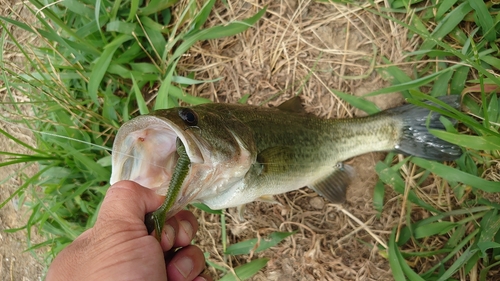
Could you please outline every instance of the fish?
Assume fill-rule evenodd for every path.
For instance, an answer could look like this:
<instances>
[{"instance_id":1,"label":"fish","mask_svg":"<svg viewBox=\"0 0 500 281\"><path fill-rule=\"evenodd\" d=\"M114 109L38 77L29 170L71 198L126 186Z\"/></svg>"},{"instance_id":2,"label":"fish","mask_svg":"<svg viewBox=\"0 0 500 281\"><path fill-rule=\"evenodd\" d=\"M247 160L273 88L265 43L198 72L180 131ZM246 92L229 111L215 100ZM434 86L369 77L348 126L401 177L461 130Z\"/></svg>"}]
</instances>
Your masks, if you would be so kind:
<instances>
[{"instance_id":1,"label":"fish","mask_svg":"<svg viewBox=\"0 0 500 281\"><path fill-rule=\"evenodd\" d=\"M345 202L347 189L355 175L354 168L344 163L348 159L366 153L380 151L391 151L438 161L454 161L462 155L462 149L431 134L428 129L445 130L444 125L440 121L440 114L412 104L406 104L364 117L340 119L325 119L306 112L301 97L297 96L276 107L262 107L242 104L210 103L187 107L179 107L155 111L150 114L139 116L123 124L116 135L113 146L111 184L124 180L130 180L152 189L162 196L168 193L170 182L180 156L178 150L180 145L188 160L186 172L165 217L170 217L191 203L202 203L215 210L236 207L255 201L272 201L273 196L299 189L306 186L333 203L339 204ZM456 95L449 95L438 99L454 108L460 108L460 98Z\"/></svg>"}]
</instances>

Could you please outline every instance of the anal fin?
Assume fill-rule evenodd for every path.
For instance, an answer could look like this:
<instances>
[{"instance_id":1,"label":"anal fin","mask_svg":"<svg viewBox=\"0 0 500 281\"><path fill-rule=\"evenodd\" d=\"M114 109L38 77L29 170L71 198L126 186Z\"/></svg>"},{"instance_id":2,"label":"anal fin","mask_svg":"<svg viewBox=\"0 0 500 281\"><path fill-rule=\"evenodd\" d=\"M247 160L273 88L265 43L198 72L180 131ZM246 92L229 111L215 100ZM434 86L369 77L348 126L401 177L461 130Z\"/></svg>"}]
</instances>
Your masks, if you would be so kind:
<instances>
[{"instance_id":1,"label":"anal fin","mask_svg":"<svg viewBox=\"0 0 500 281\"><path fill-rule=\"evenodd\" d=\"M354 170L351 166L340 163L334 168L332 173L326 177L308 186L322 196L326 198L333 203L338 204L343 203L346 199L346 194L347 188L351 182L354 175Z\"/></svg>"},{"instance_id":2,"label":"anal fin","mask_svg":"<svg viewBox=\"0 0 500 281\"><path fill-rule=\"evenodd\" d=\"M273 195L261 195L256 201L264 202L273 204L277 204L281 205L281 203L276 200Z\"/></svg>"}]
</instances>

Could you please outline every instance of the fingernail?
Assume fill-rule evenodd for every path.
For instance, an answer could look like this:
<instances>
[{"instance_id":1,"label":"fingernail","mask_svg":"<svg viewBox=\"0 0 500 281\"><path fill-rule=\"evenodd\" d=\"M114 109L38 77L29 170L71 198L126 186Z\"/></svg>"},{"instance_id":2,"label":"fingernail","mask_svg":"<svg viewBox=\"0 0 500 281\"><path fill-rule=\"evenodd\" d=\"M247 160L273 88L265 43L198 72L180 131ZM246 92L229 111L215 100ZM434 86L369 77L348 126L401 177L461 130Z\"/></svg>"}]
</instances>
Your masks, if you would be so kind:
<instances>
[{"instance_id":1,"label":"fingernail","mask_svg":"<svg viewBox=\"0 0 500 281\"><path fill-rule=\"evenodd\" d=\"M188 257L182 257L174 263L174 265L184 278L187 278L193 269L194 265L192 260Z\"/></svg>"},{"instance_id":2,"label":"fingernail","mask_svg":"<svg viewBox=\"0 0 500 281\"><path fill-rule=\"evenodd\" d=\"M191 223L188 221L184 220L179 222L181 226L184 230L190 239L193 237L193 229Z\"/></svg>"},{"instance_id":3,"label":"fingernail","mask_svg":"<svg viewBox=\"0 0 500 281\"><path fill-rule=\"evenodd\" d=\"M165 225L164 229L167 239L169 243L169 245L173 245L175 237L175 232L174 228L170 225L166 224L168 225Z\"/></svg>"}]
</instances>

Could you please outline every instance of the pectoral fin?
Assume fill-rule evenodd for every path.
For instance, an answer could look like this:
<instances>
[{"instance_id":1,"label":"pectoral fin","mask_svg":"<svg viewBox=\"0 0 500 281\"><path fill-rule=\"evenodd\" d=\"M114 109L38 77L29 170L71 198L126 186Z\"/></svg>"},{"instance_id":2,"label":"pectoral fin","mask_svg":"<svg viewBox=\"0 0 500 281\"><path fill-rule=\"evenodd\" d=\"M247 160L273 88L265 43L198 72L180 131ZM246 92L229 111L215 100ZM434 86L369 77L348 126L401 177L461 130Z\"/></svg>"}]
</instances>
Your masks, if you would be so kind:
<instances>
[{"instance_id":1,"label":"pectoral fin","mask_svg":"<svg viewBox=\"0 0 500 281\"><path fill-rule=\"evenodd\" d=\"M348 185L350 184L354 175L354 169L350 166L339 163L332 173L328 176L308 186L322 196L326 198L333 203L339 204L344 202L346 198L346 193Z\"/></svg>"},{"instance_id":2,"label":"pectoral fin","mask_svg":"<svg viewBox=\"0 0 500 281\"><path fill-rule=\"evenodd\" d=\"M290 147L282 146L278 146L272 147L266 149L257 155L257 162L261 164L262 169L260 174L264 174L268 173L271 174L275 174L284 173L288 171L290 167L290 163L294 163L292 162L295 161L295 152Z\"/></svg>"}]
</instances>

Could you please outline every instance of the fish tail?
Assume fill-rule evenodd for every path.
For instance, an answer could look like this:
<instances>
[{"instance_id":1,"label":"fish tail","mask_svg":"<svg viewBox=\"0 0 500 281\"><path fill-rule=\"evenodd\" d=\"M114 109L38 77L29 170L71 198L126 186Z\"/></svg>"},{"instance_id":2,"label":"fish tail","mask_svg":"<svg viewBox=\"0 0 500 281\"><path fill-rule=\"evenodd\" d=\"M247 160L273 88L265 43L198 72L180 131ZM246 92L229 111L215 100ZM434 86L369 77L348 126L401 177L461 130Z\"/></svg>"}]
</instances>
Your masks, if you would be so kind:
<instances>
[{"instance_id":1,"label":"fish tail","mask_svg":"<svg viewBox=\"0 0 500 281\"><path fill-rule=\"evenodd\" d=\"M428 128L442 130L446 129L439 119L440 114L412 104L409 104L391 109L384 112L397 118L401 118L403 122L402 135L399 142L395 148L400 153L416 156L432 160L443 161L451 161L461 157L462 151L460 147L438 138L429 132ZM451 95L437 98L441 101L457 109L460 108L459 95ZM425 103L435 105L430 101ZM427 125L427 119L430 118L428 126Z\"/></svg>"}]
</instances>

